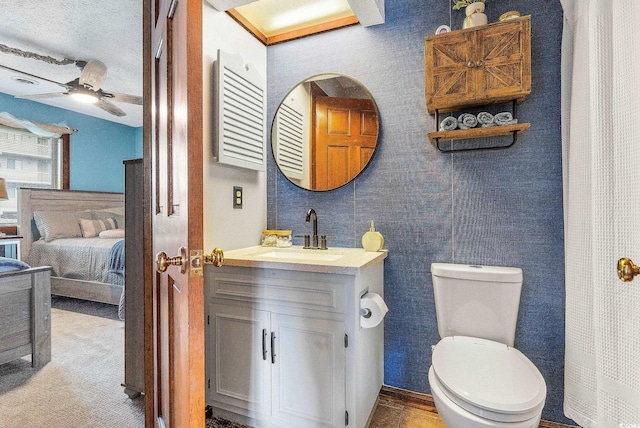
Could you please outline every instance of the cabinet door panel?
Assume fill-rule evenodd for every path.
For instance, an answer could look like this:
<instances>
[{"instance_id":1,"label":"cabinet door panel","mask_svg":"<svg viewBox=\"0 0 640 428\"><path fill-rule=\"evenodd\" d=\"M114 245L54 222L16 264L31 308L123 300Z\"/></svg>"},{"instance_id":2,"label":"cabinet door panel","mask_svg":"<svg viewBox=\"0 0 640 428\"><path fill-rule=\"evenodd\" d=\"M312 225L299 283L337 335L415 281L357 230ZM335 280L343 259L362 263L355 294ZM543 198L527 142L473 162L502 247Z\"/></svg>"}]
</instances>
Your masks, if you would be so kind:
<instances>
[{"instance_id":1,"label":"cabinet door panel","mask_svg":"<svg viewBox=\"0 0 640 428\"><path fill-rule=\"evenodd\" d=\"M484 62L478 67L483 73L478 73L477 92L477 99L500 99L519 98L530 92L531 81L530 70L530 47L529 20L522 20L505 25L500 25L477 32L478 57Z\"/></svg>"},{"instance_id":2,"label":"cabinet door panel","mask_svg":"<svg viewBox=\"0 0 640 428\"><path fill-rule=\"evenodd\" d=\"M273 381L272 416L284 426L311 427L325 426L331 427L344 425L345 409L345 374L346 354L344 346L345 323L324 320L303 318L278 314L271 314L272 329L276 335L275 346L276 358L272 373Z\"/></svg>"},{"instance_id":3,"label":"cabinet door panel","mask_svg":"<svg viewBox=\"0 0 640 428\"><path fill-rule=\"evenodd\" d=\"M426 84L427 104L429 112L433 113L436 107L441 109L467 103L475 98L475 80L476 68L468 66L470 61L475 61L474 57L475 53L473 47L473 33L467 32L452 33L446 37L427 38L425 55L426 59Z\"/></svg>"},{"instance_id":4,"label":"cabinet door panel","mask_svg":"<svg viewBox=\"0 0 640 428\"><path fill-rule=\"evenodd\" d=\"M207 354L209 358L208 365L211 384L208 390L208 403L215 405L222 403L246 410L248 415L261 414L268 414L270 410L270 358L263 359L263 332L270 332L268 312L230 305L209 304L209 325Z\"/></svg>"}]
</instances>

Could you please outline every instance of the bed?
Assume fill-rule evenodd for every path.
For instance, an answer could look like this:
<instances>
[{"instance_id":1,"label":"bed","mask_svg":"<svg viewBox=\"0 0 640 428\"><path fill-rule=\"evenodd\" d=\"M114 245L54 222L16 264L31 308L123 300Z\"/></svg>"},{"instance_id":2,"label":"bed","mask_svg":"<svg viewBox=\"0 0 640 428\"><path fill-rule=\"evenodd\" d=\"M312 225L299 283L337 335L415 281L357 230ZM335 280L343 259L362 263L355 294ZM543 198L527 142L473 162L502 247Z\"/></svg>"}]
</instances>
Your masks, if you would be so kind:
<instances>
[{"instance_id":1,"label":"bed","mask_svg":"<svg viewBox=\"0 0 640 428\"><path fill-rule=\"evenodd\" d=\"M52 266L51 287L51 294L117 305L121 305L124 287L124 260L123 256L124 220L124 194L118 193L21 188L18 197L18 208L20 219L20 233L23 237L20 252L21 259L32 266Z\"/></svg>"},{"instance_id":2,"label":"bed","mask_svg":"<svg viewBox=\"0 0 640 428\"><path fill-rule=\"evenodd\" d=\"M0 365L31 354L32 367L39 368L47 364L51 358L50 275L51 267L30 268L26 265L21 266L19 261L0 257Z\"/></svg>"}]
</instances>

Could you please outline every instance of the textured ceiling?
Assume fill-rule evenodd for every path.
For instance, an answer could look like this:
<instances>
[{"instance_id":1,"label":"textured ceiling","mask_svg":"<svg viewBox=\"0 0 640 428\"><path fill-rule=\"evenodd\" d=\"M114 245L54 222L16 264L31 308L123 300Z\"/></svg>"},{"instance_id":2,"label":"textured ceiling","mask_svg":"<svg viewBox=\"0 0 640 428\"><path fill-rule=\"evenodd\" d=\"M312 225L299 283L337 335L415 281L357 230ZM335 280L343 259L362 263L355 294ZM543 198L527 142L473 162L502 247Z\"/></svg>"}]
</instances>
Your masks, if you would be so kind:
<instances>
[{"instance_id":1,"label":"textured ceiling","mask_svg":"<svg viewBox=\"0 0 640 428\"><path fill-rule=\"evenodd\" d=\"M101 60L107 67L107 76L101 88L105 91L142 96L142 0L24 0L20 1L2 0L0 4L2 11L2 22L0 26L0 44L58 59ZM0 65L6 66L61 83L72 81L80 75L80 69L74 65L56 65L33 59L0 52ZM123 117L117 117L106 112L93 105L82 104L66 96L56 98L44 99L39 102L132 126L142 126L142 106L118 102L113 102L127 114ZM21 74L0 69L0 92L12 95L25 95L58 92L65 92L63 87L40 80L37 85L26 85L11 78Z\"/></svg>"}]
</instances>

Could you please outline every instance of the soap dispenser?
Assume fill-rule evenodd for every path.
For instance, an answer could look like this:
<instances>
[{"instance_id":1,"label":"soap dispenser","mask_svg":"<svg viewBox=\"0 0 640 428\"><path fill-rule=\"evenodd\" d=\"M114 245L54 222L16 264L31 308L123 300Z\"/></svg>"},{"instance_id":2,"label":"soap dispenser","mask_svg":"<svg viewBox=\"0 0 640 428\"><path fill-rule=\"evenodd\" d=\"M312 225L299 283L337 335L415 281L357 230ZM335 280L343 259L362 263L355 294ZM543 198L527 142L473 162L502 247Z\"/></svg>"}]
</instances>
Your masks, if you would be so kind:
<instances>
[{"instance_id":1,"label":"soap dispenser","mask_svg":"<svg viewBox=\"0 0 640 428\"><path fill-rule=\"evenodd\" d=\"M376 231L373 220L371 220L371 224L370 228L362 237L362 245L366 252L367 251L376 252L382 249L384 242L384 238L380 232Z\"/></svg>"}]
</instances>

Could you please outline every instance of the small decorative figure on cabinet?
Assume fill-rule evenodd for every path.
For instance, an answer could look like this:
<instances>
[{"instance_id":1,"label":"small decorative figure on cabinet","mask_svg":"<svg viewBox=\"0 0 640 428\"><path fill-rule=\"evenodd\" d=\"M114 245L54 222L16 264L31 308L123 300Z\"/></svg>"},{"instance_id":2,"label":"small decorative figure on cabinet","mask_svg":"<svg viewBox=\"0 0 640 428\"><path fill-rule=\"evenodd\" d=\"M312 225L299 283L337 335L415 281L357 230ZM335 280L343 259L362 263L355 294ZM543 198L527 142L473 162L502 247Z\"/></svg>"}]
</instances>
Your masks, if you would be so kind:
<instances>
[{"instance_id":1,"label":"small decorative figure on cabinet","mask_svg":"<svg viewBox=\"0 0 640 428\"><path fill-rule=\"evenodd\" d=\"M485 8L485 0L452 0L454 4L453 9L458 10L465 6L465 11L466 17L463 23L463 29L487 24L487 17L484 12Z\"/></svg>"}]
</instances>

